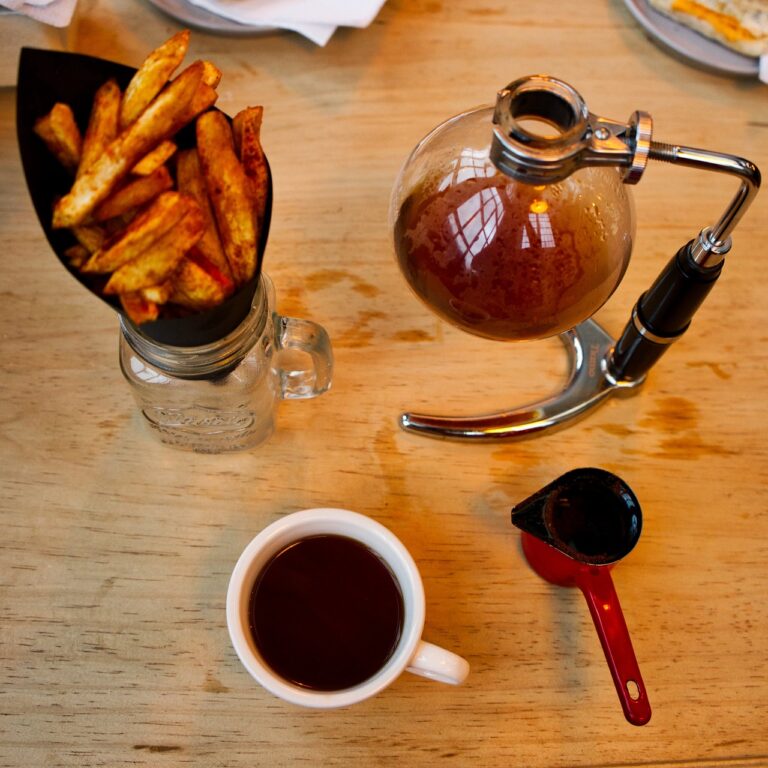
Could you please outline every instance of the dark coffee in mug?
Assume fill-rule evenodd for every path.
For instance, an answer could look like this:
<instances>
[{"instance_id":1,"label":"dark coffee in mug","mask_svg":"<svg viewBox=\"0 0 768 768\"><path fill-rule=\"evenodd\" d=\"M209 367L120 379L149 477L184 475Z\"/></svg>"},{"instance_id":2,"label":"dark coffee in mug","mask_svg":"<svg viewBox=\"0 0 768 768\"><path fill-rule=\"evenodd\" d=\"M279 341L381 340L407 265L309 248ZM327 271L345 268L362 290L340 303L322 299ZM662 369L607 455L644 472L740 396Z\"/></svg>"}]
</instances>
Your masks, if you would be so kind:
<instances>
[{"instance_id":1,"label":"dark coffee in mug","mask_svg":"<svg viewBox=\"0 0 768 768\"><path fill-rule=\"evenodd\" d=\"M275 673L295 685L318 691L335 691L355 686L369 679L385 665L394 652L400 639L404 620L404 602L398 583L387 564L368 547L352 538L331 534L306 537L292 543L273 556L258 576L251 593L249 609L250 629L261 657Z\"/></svg>"}]
</instances>

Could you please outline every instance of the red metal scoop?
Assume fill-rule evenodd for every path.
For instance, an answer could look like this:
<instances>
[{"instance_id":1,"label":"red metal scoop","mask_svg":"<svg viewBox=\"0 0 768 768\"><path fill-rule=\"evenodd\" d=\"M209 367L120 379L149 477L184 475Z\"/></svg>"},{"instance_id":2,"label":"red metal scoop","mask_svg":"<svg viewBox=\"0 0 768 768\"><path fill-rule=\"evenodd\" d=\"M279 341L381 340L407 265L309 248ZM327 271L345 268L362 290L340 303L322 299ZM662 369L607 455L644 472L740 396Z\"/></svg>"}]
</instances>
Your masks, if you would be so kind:
<instances>
[{"instance_id":1,"label":"red metal scoop","mask_svg":"<svg viewBox=\"0 0 768 768\"><path fill-rule=\"evenodd\" d=\"M512 522L523 531L521 539L523 551L532 569L546 581L559 586L578 587L584 594L608 664L626 719L634 725L645 725L651 718L651 708L618 598L610 574L612 565L631 550L639 538L642 522L640 506L631 490L618 477L602 470L589 468L569 472L512 509Z\"/></svg>"}]
</instances>

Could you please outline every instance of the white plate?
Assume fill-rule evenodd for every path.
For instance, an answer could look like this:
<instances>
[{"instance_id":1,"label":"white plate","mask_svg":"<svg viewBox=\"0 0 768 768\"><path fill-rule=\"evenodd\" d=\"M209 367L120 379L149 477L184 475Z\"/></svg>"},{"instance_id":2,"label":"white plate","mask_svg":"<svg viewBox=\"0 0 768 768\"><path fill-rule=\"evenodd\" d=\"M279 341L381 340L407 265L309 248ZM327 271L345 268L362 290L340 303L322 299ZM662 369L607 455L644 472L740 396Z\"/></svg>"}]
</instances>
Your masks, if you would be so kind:
<instances>
[{"instance_id":1,"label":"white plate","mask_svg":"<svg viewBox=\"0 0 768 768\"><path fill-rule=\"evenodd\" d=\"M275 27L242 24L230 19L212 13L185 0L146 0L152 5L177 20L197 29L219 33L235 35L251 35L274 31Z\"/></svg>"},{"instance_id":2,"label":"white plate","mask_svg":"<svg viewBox=\"0 0 768 768\"><path fill-rule=\"evenodd\" d=\"M668 50L699 66L732 76L757 77L759 73L759 59L743 55L733 51L681 24L676 22L652 8L647 0L623 0L634 17L653 40Z\"/></svg>"}]
</instances>

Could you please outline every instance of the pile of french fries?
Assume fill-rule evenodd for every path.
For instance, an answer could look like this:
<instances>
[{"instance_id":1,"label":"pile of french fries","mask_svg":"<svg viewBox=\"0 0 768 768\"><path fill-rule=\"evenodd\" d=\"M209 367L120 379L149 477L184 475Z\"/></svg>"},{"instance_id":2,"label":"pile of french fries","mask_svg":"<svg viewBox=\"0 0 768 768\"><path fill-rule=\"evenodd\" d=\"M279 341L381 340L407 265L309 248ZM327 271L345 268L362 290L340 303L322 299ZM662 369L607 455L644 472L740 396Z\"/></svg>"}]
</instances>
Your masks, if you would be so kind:
<instances>
[{"instance_id":1,"label":"pile of french fries","mask_svg":"<svg viewBox=\"0 0 768 768\"><path fill-rule=\"evenodd\" d=\"M65 254L70 265L83 273L104 276L103 294L118 297L125 312L136 325L159 318L165 306L198 312L217 305L254 276L257 267L259 235L263 223L269 183L268 170L260 140L263 107L247 107L231 121L213 107L221 72L209 61L196 61L170 80L186 54L190 33L184 29L151 53L122 93L114 79L103 84L95 94L87 127L83 136L68 105L59 103L35 123L34 130L74 179L70 191L54 203L53 228L69 228L77 242ZM176 146L175 134L193 122L197 146L185 149Z\"/></svg>"}]
</instances>

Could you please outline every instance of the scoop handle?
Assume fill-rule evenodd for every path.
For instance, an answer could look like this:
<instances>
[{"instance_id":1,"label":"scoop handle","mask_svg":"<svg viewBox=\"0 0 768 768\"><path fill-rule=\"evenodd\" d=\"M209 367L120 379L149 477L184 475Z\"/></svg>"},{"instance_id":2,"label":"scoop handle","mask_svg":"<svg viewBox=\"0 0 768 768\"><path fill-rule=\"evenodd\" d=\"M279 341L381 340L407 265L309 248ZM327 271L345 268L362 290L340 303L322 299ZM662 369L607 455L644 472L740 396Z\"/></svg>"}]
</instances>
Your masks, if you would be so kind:
<instances>
[{"instance_id":1,"label":"scoop handle","mask_svg":"<svg viewBox=\"0 0 768 768\"><path fill-rule=\"evenodd\" d=\"M628 631L610 573L607 568L598 566L583 569L577 577L577 583L585 597L599 638L626 718L633 725L644 725L650 720L651 710L647 695Z\"/></svg>"}]
</instances>

